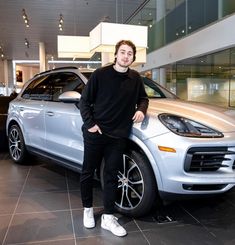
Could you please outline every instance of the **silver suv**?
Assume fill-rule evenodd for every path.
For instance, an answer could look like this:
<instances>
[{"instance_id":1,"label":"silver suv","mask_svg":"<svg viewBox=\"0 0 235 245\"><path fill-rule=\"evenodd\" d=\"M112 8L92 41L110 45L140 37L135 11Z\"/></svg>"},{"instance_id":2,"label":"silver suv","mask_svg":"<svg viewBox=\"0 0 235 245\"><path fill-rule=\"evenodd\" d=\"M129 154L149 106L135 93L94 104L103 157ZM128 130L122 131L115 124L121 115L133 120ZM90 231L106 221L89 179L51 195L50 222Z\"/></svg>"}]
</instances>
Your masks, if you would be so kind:
<instances>
[{"instance_id":1,"label":"silver suv","mask_svg":"<svg viewBox=\"0 0 235 245\"><path fill-rule=\"evenodd\" d=\"M173 195L201 195L222 193L232 188L235 184L235 111L192 102L184 102L171 93L148 78L143 78L150 101L147 115L142 123L134 124L132 130L123 159L124 163L118 174L119 182L116 204L118 211L128 215L139 216L149 211L157 197L165 199ZM79 109L79 100L87 79L74 67L51 70L37 75L26 83L18 97L10 103L7 122L7 131L10 155L14 162L22 163L30 152L53 159L59 164L77 171L81 171L83 159L83 140L81 128L83 124ZM102 162L99 175L102 183L103 162Z\"/></svg>"}]
</instances>

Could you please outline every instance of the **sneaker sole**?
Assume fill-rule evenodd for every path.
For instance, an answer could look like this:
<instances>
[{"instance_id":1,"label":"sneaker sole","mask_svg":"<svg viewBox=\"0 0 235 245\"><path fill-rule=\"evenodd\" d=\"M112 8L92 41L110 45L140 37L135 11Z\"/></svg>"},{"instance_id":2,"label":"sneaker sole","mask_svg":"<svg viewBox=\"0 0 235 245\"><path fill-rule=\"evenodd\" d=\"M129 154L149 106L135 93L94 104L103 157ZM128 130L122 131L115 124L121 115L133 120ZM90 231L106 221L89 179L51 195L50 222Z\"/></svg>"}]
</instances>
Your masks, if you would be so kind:
<instances>
[{"instance_id":1,"label":"sneaker sole","mask_svg":"<svg viewBox=\"0 0 235 245\"><path fill-rule=\"evenodd\" d=\"M101 224L101 227L104 229L109 231L113 234L119 237L122 237L127 235L127 232L126 232L122 234L118 234L114 232L107 227L105 225Z\"/></svg>"},{"instance_id":2,"label":"sneaker sole","mask_svg":"<svg viewBox=\"0 0 235 245\"><path fill-rule=\"evenodd\" d=\"M90 229L95 228L95 225L91 226L88 226L84 225L85 228Z\"/></svg>"}]
</instances>

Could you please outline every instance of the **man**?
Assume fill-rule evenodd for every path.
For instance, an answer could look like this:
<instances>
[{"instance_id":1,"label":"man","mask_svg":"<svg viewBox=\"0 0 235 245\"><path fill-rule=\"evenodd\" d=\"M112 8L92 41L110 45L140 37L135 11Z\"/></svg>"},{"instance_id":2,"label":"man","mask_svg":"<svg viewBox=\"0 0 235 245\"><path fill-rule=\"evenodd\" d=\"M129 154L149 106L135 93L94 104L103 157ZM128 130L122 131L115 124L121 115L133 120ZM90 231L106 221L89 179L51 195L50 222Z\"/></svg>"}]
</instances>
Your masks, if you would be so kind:
<instances>
[{"instance_id":1,"label":"man","mask_svg":"<svg viewBox=\"0 0 235 245\"><path fill-rule=\"evenodd\" d=\"M84 210L83 223L86 228L91 228L95 227L95 223L92 204L92 190L93 176L95 169L99 167L103 157L105 162L104 171L104 188L103 192L104 212L101 218L101 227L112 232L116 236L124 236L127 234L126 230L117 222L117 218L113 215L114 211L118 181L117 175L120 167L123 163L123 155L125 147L125 139L129 136L133 122L138 123L143 121L148 105L148 99L139 73L129 68L135 59L136 51L135 45L130 40L122 40L116 44L114 64L97 69L91 76L83 91L80 103L80 110L84 123L83 127L84 147L84 159L80 182L81 184L81 193Z\"/></svg>"}]
</instances>

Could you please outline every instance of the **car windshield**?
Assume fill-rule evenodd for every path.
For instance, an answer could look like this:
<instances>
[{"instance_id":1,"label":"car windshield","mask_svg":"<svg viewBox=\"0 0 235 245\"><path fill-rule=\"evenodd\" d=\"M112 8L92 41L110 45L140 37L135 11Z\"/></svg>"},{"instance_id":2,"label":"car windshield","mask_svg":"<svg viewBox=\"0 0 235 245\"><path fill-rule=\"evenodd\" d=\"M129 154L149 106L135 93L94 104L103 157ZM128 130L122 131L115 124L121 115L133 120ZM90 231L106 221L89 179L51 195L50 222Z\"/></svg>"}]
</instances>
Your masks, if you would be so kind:
<instances>
[{"instance_id":1,"label":"car windshield","mask_svg":"<svg viewBox=\"0 0 235 245\"><path fill-rule=\"evenodd\" d=\"M169 91L165 88L160 85L156 82L146 77L142 77L142 79L144 83L145 89L148 96L148 98L167 98L178 99L178 97L174 94Z\"/></svg>"}]
</instances>

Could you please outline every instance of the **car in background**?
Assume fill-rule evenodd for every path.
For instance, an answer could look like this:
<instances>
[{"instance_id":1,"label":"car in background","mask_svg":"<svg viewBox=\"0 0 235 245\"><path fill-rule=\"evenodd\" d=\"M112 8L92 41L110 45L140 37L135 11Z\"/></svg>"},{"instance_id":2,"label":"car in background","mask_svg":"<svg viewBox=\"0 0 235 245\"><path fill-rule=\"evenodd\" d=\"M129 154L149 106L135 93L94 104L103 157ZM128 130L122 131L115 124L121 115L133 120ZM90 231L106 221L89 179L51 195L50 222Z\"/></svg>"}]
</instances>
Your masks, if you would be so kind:
<instances>
[{"instance_id":1,"label":"car in background","mask_svg":"<svg viewBox=\"0 0 235 245\"><path fill-rule=\"evenodd\" d=\"M149 211L158 197L165 200L170 197L185 196L195 196L224 193L235 186L235 111L209 105L192 102L185 102L158 84L143 76L143 81L150 100L148 111L143 123L134 123L123 158L123 164L118 174L119 183L117 193L116 208L121 213L134 216L140 216ZM87 79L75 67L61 68L41 73L26 83L16 99L10 103L7 122L7 132L10 156L15 163L23 163L29 152L53 159L59 164L80 172L82 168L83 156L83 140L81 128L83 124L79 109L79 100ZM104 161L100 168L100 178L102 184Z\"/></svg>"},{"instance_id":2,"label":"car in background","mask_svg":"<svg viewBox=\"0 0 235 245\"><path fill-rule=\"evenodd\" d=\"M2 97L0 94L0 150L6 150L8 148L7 145L6 128L7 114L10 101L11 101L18 95L14 93L13 92L10 96L6 96L2 95Z\"/></svg>"}]
</instances>

